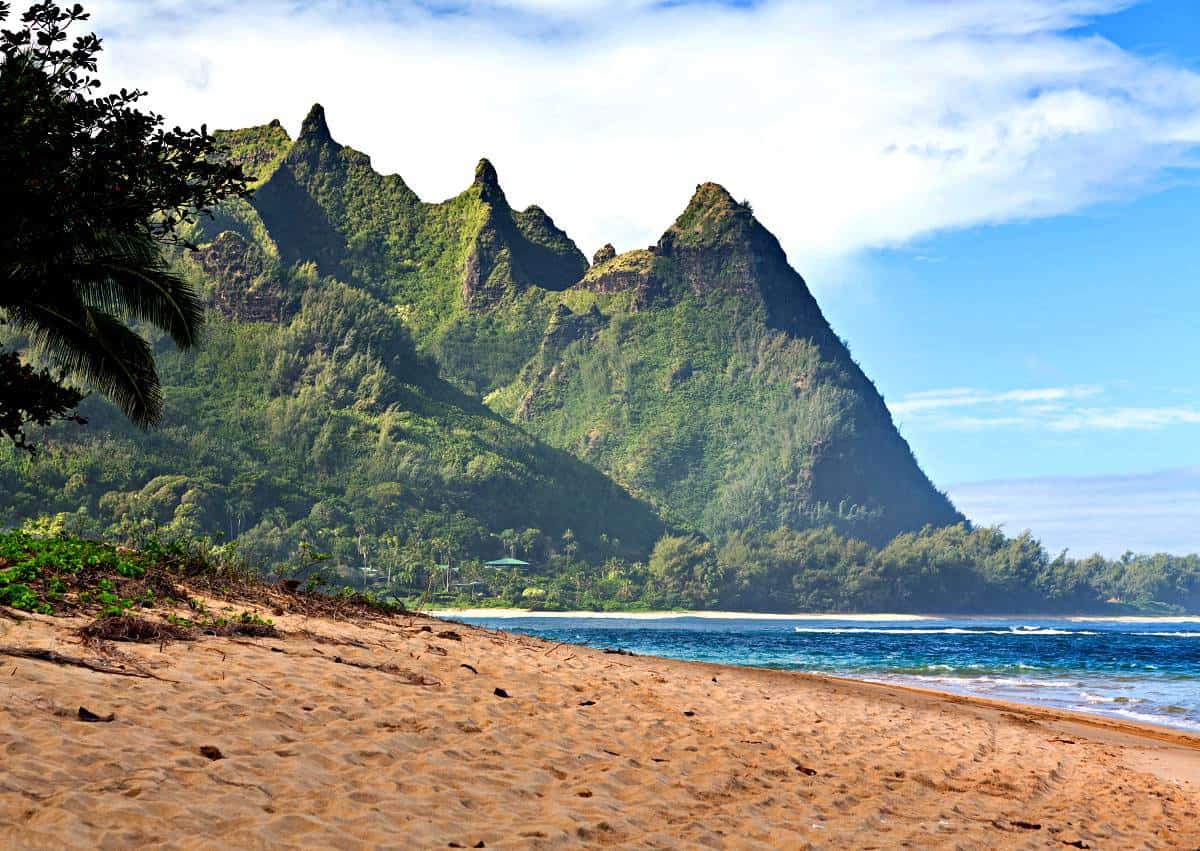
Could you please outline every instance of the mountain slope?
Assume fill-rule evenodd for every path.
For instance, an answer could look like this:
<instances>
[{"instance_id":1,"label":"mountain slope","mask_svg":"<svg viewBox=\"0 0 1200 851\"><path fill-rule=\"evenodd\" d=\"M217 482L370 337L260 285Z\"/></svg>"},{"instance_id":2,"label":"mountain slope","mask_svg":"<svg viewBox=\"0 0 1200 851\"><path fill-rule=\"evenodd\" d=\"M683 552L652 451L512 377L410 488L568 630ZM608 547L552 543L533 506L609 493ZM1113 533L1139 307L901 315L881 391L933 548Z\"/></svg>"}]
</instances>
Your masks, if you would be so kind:
<instances>
[{"instance_id":1,"label":"mountain slope","mask_svg":"<svg viewBox=\"0 0 1200 851\"><path fill-rule=\"evenodd\" d=\"M932 487L894 426L884 402L827 323L801 277L788 264L778 241L719 185L703 183L677 221L653 248L616 255L606 249L579 283L562 295L566 309L554 315L538 352L513 383L488 398L491 405L556 445L567 448L663 506L671 518L717 536L738 529L800 528L830 523L877 542L926 524L945 525L962 520L946 498Z\"/></svg>"},{"instance_id":2,"label":"mountain slope","mask_svg":"<svg viewBox=\"0 0 1200 851\"><path fill-rule=\"evenodd\" d=\"M384 570L424 569L451 550L461 557L493 557L501 547L493 537L507 529L524 530L522 547L531 555L558 549L562 538L589 559L644 557L664 528L654 511L587 464L532 437L438 376L435 365L415 350L409 331L397 311L366 288L319 271L330 251L296 264L256 206L235 200L190 234L200 251L179 256L176 262L207 294L212 309L201 346L182 354L161 340L156 346L167 402L164 425L148 434L133 429L102 400L89 399L85 411L92 423L85 429L62 425L39 434L43 449L35 459L16 453L0 458L0 524L13 525L42 514L66 513L69 525L87 534L124 536L157 529L174 534L222 533L258 559L304 562L306 552L330 552L338 565L369 564ZM294 147L271 125L236 134L233 150L251 158L266 187L289 175Z\"/></svg>"}]
</instances>

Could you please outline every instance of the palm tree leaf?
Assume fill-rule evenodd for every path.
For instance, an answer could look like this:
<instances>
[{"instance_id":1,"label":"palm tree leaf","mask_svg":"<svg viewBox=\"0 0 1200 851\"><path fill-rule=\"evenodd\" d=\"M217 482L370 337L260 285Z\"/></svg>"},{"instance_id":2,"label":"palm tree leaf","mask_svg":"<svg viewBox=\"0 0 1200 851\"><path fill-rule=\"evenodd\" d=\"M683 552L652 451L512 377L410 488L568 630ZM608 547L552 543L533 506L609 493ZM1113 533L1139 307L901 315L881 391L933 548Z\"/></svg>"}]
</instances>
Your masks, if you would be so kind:
<instances>
[{"instance_id":1,"label":"palm tree leaf","mask_svg":"<svg viewBox=\"0 0 1200 851\"><path fill-rule=\"evenodd\" d=\"M80 247L68 273L81 301L107 314L149 322L167 332L179 348L186 348L196 343L205 312L201 299L190 283L169 270L156 244L145 235L126 236L99 234L92 244Z\"/></svg>"},{"instance_id":2,"label":"palm tree leaf","mask_svg":"<svg viewBox=\"0 0 1200 851\"><path fill-rule=\"evenodd\" d=\"M160 421L162 410L162 391L149 344L117 318L79 302L54 304L21 305L11 310L11 318L18 329L27 334L32 344L56 366L65 372L93 386L113 402L137 425L146 427Z\"/></svg>"}]
</instances>

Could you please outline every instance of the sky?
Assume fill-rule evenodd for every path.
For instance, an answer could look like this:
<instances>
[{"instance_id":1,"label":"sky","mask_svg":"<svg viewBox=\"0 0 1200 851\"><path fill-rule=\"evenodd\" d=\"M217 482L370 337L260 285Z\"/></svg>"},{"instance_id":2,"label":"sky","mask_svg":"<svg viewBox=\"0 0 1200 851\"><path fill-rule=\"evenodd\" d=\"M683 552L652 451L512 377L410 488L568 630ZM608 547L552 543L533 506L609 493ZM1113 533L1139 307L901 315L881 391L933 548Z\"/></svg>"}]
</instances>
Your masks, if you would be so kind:
<instances>
[{"instance_id":1,"label":"sky","mask_svg":"<svg viewBox=\"0 0 1200 851\"><path fill-rule=\"evenodd\" d=\"M606 241L623 251L655 242L703 180L715 180L751 204L808 282L831 322L879 388L926 471L975 522L1037 533L1052 550L1200 552L1200 344L1195 329L1200 310L1200 3L1190 0L744 0L732 3L677 0L262 0L93 0L91 26L104 36L103 81L150 90L148 104L178 124L233 128L279 118L293 134L313 101L323 103L335 138L369 154L380 172L397 172L428 201L452 196L469 184L478 157L490 157L514 206L538 202L589 254Z\"/></svg>"}]
</instances>

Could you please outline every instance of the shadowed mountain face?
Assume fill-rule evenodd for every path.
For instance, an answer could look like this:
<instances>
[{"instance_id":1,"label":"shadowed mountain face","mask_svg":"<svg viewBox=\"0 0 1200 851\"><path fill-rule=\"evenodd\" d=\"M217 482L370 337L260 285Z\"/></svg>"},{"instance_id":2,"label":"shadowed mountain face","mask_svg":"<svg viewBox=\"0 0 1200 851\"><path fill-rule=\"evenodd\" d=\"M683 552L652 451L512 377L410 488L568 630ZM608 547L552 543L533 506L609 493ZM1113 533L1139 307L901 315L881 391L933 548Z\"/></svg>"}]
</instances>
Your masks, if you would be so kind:
<instances>
[{"instance_id":1,"label":"shadowed mountain face","mask_svg":"<svg viewBox=\"0 0 1200 851\"><path fill-rule=\"evenodd\" d=\"M851 358L773 236L719 185L704 183L654 247L619 254L606 245L590 264L542 208L510 209L492 164L482 159L467 190L438 204L421 201L399 176L377 174L367 156L334 141L320 106L314 106L294 142L277 122L220 135L257 181L253 199L228 202L190 236L201 248L178 262L202 284L214 309L206 346L188 356L162 351L169 423L149 438L131 433L97 404L91 414L114 434L55 432L62 474L8 477L12 493L0 521L48 510L74 511L83 493L103 523L184 523L185 530L245 532L277 559L324 535L352 542L347 561L399 537L485 541L504 528L541 530L555 538L572 529L583 552L643 558L664 527L692 528L718 538L732 531L828 526L878 543L904 531L962 520L922 473L875 388Z\"/></svg>"}]
</instances>

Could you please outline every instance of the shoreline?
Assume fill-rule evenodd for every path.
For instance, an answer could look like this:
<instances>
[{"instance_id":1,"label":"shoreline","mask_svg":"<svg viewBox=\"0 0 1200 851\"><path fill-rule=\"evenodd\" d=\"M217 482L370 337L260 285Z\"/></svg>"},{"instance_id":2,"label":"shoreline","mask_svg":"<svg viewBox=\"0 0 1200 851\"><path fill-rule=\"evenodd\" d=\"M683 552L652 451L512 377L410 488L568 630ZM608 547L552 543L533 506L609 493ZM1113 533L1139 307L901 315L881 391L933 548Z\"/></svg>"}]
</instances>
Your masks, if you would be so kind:
<instances>
[{"instance_id":1,"label":"shoreline","mask_svg":"<svg viewBox=\"0 0 1200 851\"><path fill-rule=\"evenodd\" d=\"M1049 723L1067 728L1099 733L1110 743L1141 747L1152 742L1179 750L1184 760L1168 760L1169 768L1149 762L1142 766L1163 779L1179 782L1192 787L1200 794L1200 733L1147 721L1118 718L1102 714L965 694L923 686L895 683L824 673L635 654L633 658L720 674L733 675L750 672L768 679L799 680L837 689L844 689L875 698L896 698L899 693L919 700L965 708L1024 720L1031 723ZM553 642L537 636L522 635L520 639L547 647L550 652L560 648L596 652L595 648L564 642ZM465 624L470 628L501 635L511 634L481 626ZM426 612L421 614L449 623L461 623ZM517 616L524 610L505 610ZM709 613L721 617L735 613ZM842 617L837 615L818 615L822 618ZM789 619L794 616L770 616ZM880 615L875 618L893 617Z\"/></svg>"},{"instance_id":2,"label":"shoreline","mask_svg":"<svg viewBox=\"0 0 1200 851\"><path fill-rule=\"evenodd\" d=\"M1200 733L1168 725L1133 719L1128 720L1102 714L965 694L928 687L800 671L781 671L821 682L849 684L875 693L899 690L954 704L997 710L1021 715L1028 718L1073 724L1120 734L1166 742L1195 750L1200 756ZM1200 784L1200 764L1193 779Z\"/></svg>"},{"instance_id":3,"label":"shoreline","mask_svg":"<svg viewBox=\"0 0 1200 851\"><path fill-rule=\"evenodd\" d=\"M1095 615L979 614L845 613L776 613L700 610L617 611L610 612L587 610L559 611L545 611L517 608L464 608L422 609L420 614L441 618L503 619L528 618L563 619L614 619L647 620L692 618L716 620L748 620L781 621L791 620L873 622L917 622L935 620L1005 620L1028 619L1083 623L1102 622L1125 623L1200 623L1200 615L1173 615L1161 616L1141 615L1099 616Z\"/></svg>"},{"instance_id":4,"label":"shoreline","mask_svg":"<svg viewBox=\"0 0 1200 851\"><path fill-rule=\"evenodd\" d=\"M745 619L750 620L791 620L800 619L823 620L858 620L866 622L905 621L932 620L935 616L884 613L851 615L824 613L799 615L789 614L722 611L671 610L616 612L602 612L585 610L569 611L543 611L515 608L449 608L422 610L421 614L439 618L507 619L513 618L584 619L616 619L647 620L693 618L717 620Z\"/></svg>"},{"instance_id":5,"label":"shoreline","mask_svg":"<svg viewBox=\"0 0 1200 851\"><path fill-rule=\"evenodd\" d=\"M1164 742L1195 750L1198 760L1193 781L1200 785L1200 733L1168 725L1133 719L1126 719L1080 710L1073 710L968 694L928 687L819 672L717 662L635 653L633 658L672 665L692 666L723 673L754 672L772 677L795 678L836 687L848 687L877 696L893 696L897 691L945 703L1018 714L1028 718L1082 726L1113 733ZM540 636L523 634L519 637L524 641L535 642L549 649L568 648L574 651L609 652L584 645L567 642L554 642ZM451 624L461 624L452 617L432 611L418 613ZM541 616L544 613L508 609L506 617ZM515 635L480 625L462 624L470 628L500 635ZM715 618L740 617L741 613L707 612ZM794 615L765 615L763 619L794 619ZM824 614L811 616L818 619L836 619L844 616ZM893 615L869 615L871 619L892 619ZM478 610L439 610L465 616L462 612ZM674 613L679 617L693 616L698 613ZM905 617L916 619L934 619L923 615ZM557 616L572 617L576 614L563 612Z\"/></svg>"},{"instance_id":6,"label":"shoreline","mask_svg":"<svg viewBox=\"0 0 1200 851\"><path fill-rule=\"evenodd\" d=\"M818 673L722 664L691 660L679 660L647 656L643 658L700 666L718 672L752 671L795 678L832 688L856 692L877 699L897 698L899 692L919 701L953 706L1075 729L1087 736L1087 731L1102 734L1108 742L1139 748L1153 742L1179 749L1195 759L1183 772L1169 771L1157 775L1164 779L1180 781L1192 786L1200 793L1200 734L1164 725L1135 720L1124 720L1096 714L963 694L925 687L890 683Z\"/></svg>"},{"instance_id":7,"label":"shoreline","mask_svg":"<svg viewBox=\"0 0 1200 851\"><path fill-rule=\"evenodd\" d=\"M1150 738L1175 741L1200 750L1200 731L1168 724L1116 716L1097 711L1075 710L964 693L927 686L814 671L707 661L638 653L637 657L667 662L708 666L719 669L761 671L801 677L816 681L860 686L867 690L884 691L896 689L944 699L952 703L967 704L1022 713L1029 717L1038 717L1082 724L1102 729L1133 734L1140 730ZM544 613L515 609L503 609L504 614L496 619L515 619L523 617L541 617L548 614L561 618L580 617L607 617L609 613ZM486 610L463 609L426 611L419 614L450 623L463 623L455 617L486 618L473 613ZM635 619L705 616L715 620L742 617L742 613L720 612L695 613L691 612L657 612ZM775 620L810 618L820 620L843 619L842 615L820 614L809 616L777 615L760 615L752 619ZM881 614L862 616L870 620L888 620L897 616ZM556 645L578 649L596 649L580 644L561 642ZM551 644L550 640L534 635L523 635L525 639ZM934 619L934 616L905 616L909 619ZM484 625L464 624L473 628L491 630ZM1195 781L1200 782L1200 772ZM1143 622L1139 619L1129 622Z\"/></svg>"},{"instance_id":8,"label":"shoreline","mask_svg":"<svg viewBox=\"0 0 1200 851\"><path fill-rule=\"evenodd\" d=\"M636 640L627 648L657 658L717 661L734 666L781 670L848 681L916 689L947 695L1047 711L1059 711L1121 724L1142 724L1200 738L1200 726L1195 715L1176 705L1181 696L1147 704L1143 696L1101 699L1093 690L1117 686L1111 681L1082 669L1056 671L1052 689L1043 684L1044 678L1016 671L1004 674L967 667L935 666L947 669L935 678L906 670L838 668L810 660L810 664L790 664L783 660L725 657L699 651L668 651L664 656L652 646L640 647ZM612 619L632 629L636 623L654 620L667 622L689 618L713 621L740 619L764 622L791 621L817 623L833 621L864 625L836 629L796 626L797 632L873 632L870 623L901 623L929 621L935 616L874 613L855 617L829 613L799 615L669 611L623 614L579 612L546 613L516 609L501 609L497 615L481 608L431 611L429 616L503 629L522 629L522 621L552 621L532 632L550 639L555 631L554 620L580 620L576 627L584 632L572 639L586 642L590 623ZM1095 619L1067 617L1036 619L1042 630L1010 624L1010 628L1029 630L1028 634L1065 634L1053 624L1092 623ZM1193 619L1177 616L1159 619L1127 618L1112 622L1167 626L1191 623ZM1076 679L1076 699L1065 699L1062 679ZM884 629L883 632L939 633L940 629ZM1026 618L1005 618L1009 621L1030 621ZM1101 635L1081 629L1081 635ZM984 623L994 623L995 618L983 618ZM956 624L968 626L968 622L957 619ZM624 646L617 637L615 646Z\"/></svg>"}]
</instances>

